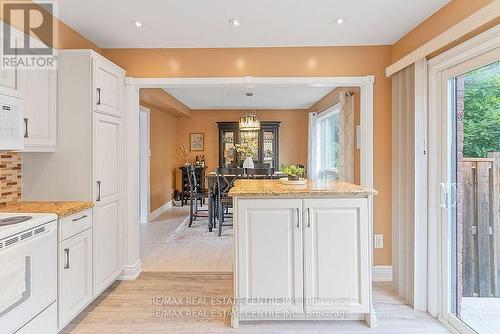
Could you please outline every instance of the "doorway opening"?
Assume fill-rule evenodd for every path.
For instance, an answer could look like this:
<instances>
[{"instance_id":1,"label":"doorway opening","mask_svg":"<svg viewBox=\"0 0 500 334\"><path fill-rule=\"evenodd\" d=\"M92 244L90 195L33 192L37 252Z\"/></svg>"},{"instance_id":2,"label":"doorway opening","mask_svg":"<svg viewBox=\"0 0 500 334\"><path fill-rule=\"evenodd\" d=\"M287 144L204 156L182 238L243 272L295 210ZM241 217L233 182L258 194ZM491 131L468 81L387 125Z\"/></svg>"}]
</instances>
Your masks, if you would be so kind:
<instances>
[{"instance_id":1,"label":"doorway opening","mask_svg":"<svg viewBox=\"0 0 500 334\"><path fill-rule=\"evenodd\" d=\"M266 130L256 143L264 149L257 155L265 158L279 152L279 162L274 167L278 172L281 163L308 165L308 113L320 114L325 110L318 104L317 109L308 109L325 96L335 90L339 106L343 106L343 99L349 99L354 103L343 107L352 111L352 131L348 131L353 154L346 154L354 163L341 165L353 169L350 174L354 182L371 187L373 182L372 149L373 76L364 77L274 78L219 78L131 79L130 100L138 106L130 109L130 118L142 122L140 115L145 106L150 112L151 137L149 222L132 231L138 231L139 253L143 271L194 272L222 272L231 273L233 268L232 239L232 226L224 226L219 237L219 224L211 231L209 224L210 219L198 219L189 228L189 203L182 205L176 193L180 195L186 188L182 171L186 158L178 152L186 151L189 163L200 161L205 168L204 175L197 175L197 181L207 189L215 183L209 180L215 170L225 164L228 156L223 140L220 136L220 126L238 122L249 107L247 94L250 88L254 94L251 106L262 121L263 131L267 123L280 123L279 141L273 146L274 135L266 137ZM146 188L139 185L144 183L145 174L137 165L140 177L137 188L143 195L137 194L139 208L144 206ZM145 149L141 149L141 136L138 132L138 155L144 156ZM356 125L359 125L359 136L356 136ZM144 221L144 210L141 210L141 221ZM142 130L143 126L136 124L136 129ZM355 96L345 95L354 91Z\"/></svg>"},{"instance_id":2,"label":"doorway opening","mask_svg":"<svg viewBox=\"0 0 500 334\"><path fill-rule=\"evenodd\" d=\"M449 279L450 289L450 312L478 333L492 333L500 328L500 60L454 77L449 80L450 90L450 115L451 137L450 164L451 198L448 207L450 234L451 274Z\"/></svg>"}]
</instances>

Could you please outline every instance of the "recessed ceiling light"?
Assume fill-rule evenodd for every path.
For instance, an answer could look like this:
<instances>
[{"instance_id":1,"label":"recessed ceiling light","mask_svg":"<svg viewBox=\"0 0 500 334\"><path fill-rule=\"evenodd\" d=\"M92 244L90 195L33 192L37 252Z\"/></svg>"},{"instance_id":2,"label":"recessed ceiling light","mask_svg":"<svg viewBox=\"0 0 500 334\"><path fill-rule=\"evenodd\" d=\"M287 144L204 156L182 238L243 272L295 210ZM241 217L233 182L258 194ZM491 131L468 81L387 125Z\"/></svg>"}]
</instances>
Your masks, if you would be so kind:
<instances>
[{"instance_id":1,"label":"recessed ceiling light","mask_svg":"<svg viewBox=\"0 0 500 334\"><path fill-rule=\"evenodd\" d=\"M345 22L346 18L344 17L339 17L335 19L335 22L338 24L343 24Z\"/></svg>"},{"instance_id":2,"label":"recessed ceiling light","mask_svg":"<svg viewBox=\"0 0 500 334\"><path fill-rule=\"evenodd\" d=\"M131 21L133 25L134 24L136 27L140 28L144 27L144 24L143 23L139 21L134 19L134 20Z\"/></svg>"},{"instance_id":3,"label":"recessed ceiling light","mask_svg":"<svg viewBox=\"0 0 500 334\"><path fill-rule=\"evenodd\" d=\"M242 24L241 23L238 19L234 18L233 18L229 20L229 23L234 27L238 27Z\"/></svg>"}]
</instances>

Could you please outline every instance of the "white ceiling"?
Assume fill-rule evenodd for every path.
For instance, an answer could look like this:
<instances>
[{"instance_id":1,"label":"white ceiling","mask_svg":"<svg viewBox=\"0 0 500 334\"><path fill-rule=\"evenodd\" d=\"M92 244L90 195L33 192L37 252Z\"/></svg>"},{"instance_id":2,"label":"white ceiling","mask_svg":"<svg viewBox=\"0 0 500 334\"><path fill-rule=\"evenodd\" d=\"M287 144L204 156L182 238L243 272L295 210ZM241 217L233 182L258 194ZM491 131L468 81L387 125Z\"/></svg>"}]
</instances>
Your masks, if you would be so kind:
<instances>
[{"instance_id":1,"label":"white ceiling","mask_svg":"<svg viewBox=\"0 0 500 334\"><path fill-rule=\"evenodd\" d=\"M253 109L307 109L324 96L334 89L331 87L315 87L308 85L259 85L253 84L251 88L244 85L212 86L176 88L164 88L165 91L187 106L192 109L250 109L250 100L246 95L247 92L252 92L251 102Z\"/></svg>"},{"instance_id":2,"label":"white ceiling","mask_svg":"<svg viewBox=\"0 0 500 334\"><path fill-rule=\"evenodd\" d=\"M392 44L450 0L443 0L280 0L105 0L60 0L59 5L59 18L102 48L156 47L175 48L286 46L370 45L379 45ZM227 22L232 18L238 18L242 25L236 29ZM136 28L131 22L134 18L146 24L143 28ZM336 17L346 17L346 22L340 26L334 23Z\"/></svg>"}]
</instances>

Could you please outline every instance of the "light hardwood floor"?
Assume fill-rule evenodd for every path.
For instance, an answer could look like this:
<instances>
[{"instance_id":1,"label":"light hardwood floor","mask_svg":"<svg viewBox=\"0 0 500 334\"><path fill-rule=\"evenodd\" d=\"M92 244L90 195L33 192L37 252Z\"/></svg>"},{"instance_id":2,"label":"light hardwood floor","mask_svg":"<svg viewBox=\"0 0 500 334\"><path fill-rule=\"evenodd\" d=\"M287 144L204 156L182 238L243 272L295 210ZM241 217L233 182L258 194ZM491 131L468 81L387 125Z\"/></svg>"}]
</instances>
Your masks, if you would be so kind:
<instances>
[{"instance_id":1,"label":"light hardwood floor","mask_svg":"<svg viewBox=\"0 0 500 334\"><path fill-rule=\"evenodd\" d=\"M214 305L223 299L232 297L232 275L215 273L191 273L145 272L136 280L116 283L81 314L79 318L66 327L63 333L103 333L249 333L387 333L448 333L447 329L427 313L415 311L400 301L392 292L390 283L376 283L374 291L375 307L378 319L378 327L370 329L363 322L353 321L267 322L242 323L238 329L229 328L230 320L229 316L230 304Z\"/></svg>"},{"instance_id":2,"label":"light hardwood floor","mask_svg":"<svg viewBox=\"0 0 500 334\"><path fill-rule=\"evenodd\" d=\"M391 334L402 333L448 333L447 329L427 313L413 310L402 302L392 291L390 283L375 283L374 288L374 303L378 319L378 327L373 329L358 321L262 322L242 323L238 329L230 328L230 304L225 302L233 296L233 289L231 267L232 263L231 250L218 249L212 245L165 245L165 240L182 222L187 213L186 208L173 208L153 222L141 227L141 253L145 270L137 280L133 281L116 282L101 295L61 332L66 334L103 333L139 333L143 334L156 333L246 333L250 334L263 333L275 334L280 333L383 333Z\"/></svg>"}]
</instances>

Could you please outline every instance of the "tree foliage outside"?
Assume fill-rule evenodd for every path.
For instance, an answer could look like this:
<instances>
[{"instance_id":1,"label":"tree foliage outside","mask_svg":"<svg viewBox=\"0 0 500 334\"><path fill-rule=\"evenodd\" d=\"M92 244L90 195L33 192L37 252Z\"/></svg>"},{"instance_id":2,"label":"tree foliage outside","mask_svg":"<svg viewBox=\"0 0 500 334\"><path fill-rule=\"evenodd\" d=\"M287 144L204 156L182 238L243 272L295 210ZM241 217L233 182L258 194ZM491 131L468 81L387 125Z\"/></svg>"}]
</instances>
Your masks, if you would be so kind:
<instances>
[{"instance_id":1,"label":"tree foliage outside","mask_svg":"<svg viewBox=\"0 0 500 334\"><path fill-rule=\"evenodd\" d=\"M464 74L465 75L464 110L464 147L463 151L464 157L487 157L487 152L500 152L500 61Z\"/></svg>"}]
</instances>

